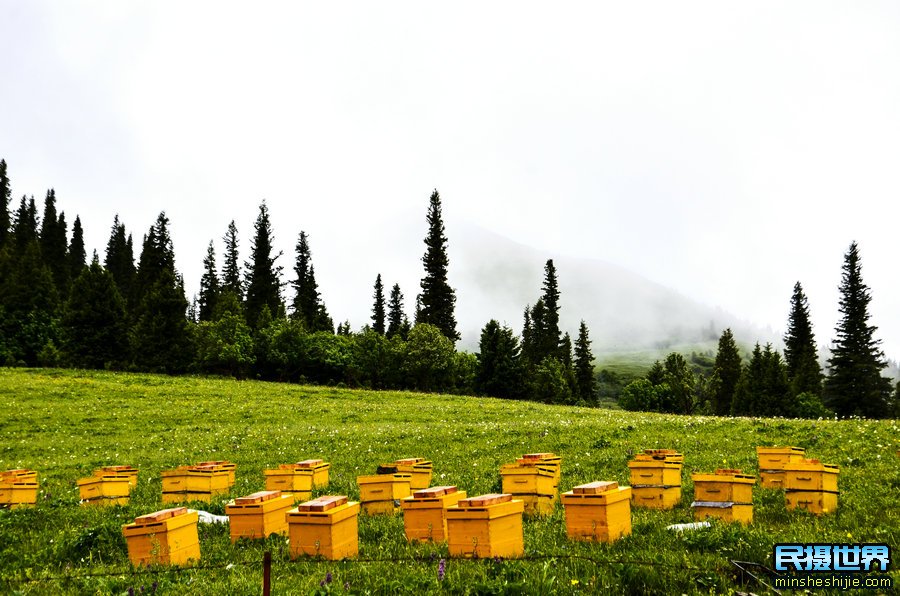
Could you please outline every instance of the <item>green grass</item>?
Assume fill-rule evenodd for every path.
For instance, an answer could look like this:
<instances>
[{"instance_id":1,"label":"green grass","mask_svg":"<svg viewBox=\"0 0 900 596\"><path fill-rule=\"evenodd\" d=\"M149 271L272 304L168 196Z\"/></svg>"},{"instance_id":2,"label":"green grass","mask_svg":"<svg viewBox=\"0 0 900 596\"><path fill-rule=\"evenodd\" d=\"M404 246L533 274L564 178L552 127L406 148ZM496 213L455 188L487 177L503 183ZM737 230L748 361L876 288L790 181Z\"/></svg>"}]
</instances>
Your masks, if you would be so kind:
<instances>
[{"instance_id":1,"label":"green grass","mask_svg":"<svg viewBox=\"0 0 900 596\"><path fill-rule=\"evenodd\" d=\"M0 512L0 593L122 593L158 582L158 594L260 594L263 551L273 551L273 587L276 594L344 593L348 583L350 593L727 593L735 590L766 591L754 582L743 586L728 559L770 563L776 542L878 542L890 544L895 558L900 535L897 497L900 486L900 430L896 421L807 421L688 417L566 407L444 395L363 391L254 382L94 372L0 369L0 468L29 467L38 470L41 489L38 507ZM226 525L200 526L203 568L133 575L120 527L135 517L161 508L159 471L199 460L228 459L238 463L235 496L263 489L262 469L312 456L331 462L331 484L325 493L359 496L354 477L373 472L378 463L414 455L434 460L435 483L454 484L474 495L499 490L499 466L528 451L553 451L563 456L562 490L591 480L614 480L627 485L629 456L650 446L676 448L685 454L684 502L668 512L633 510L633 534L611 545L568 542L561 510L549 518L525 521L525 550L532 559L520 561L447 561L446 579L437 580L438 561L447 556L446 545L407 545L401 518L360 518L360 562L289 561L285 538L231 544ZM756 472L755 447L766 443L805 446L810 456L841 465L839 511L821 518L786 511L780 493L755 489L755 524L745 527L715 523L714 528L676 536L664 526L691 520L691 472L731 466ZM104 509L79 507L75 481L100 465L127 463L140 469L139 483L129 506ZM202 507L221 515L225 500ZM335 582L321 589L319 584L329 571Z\"/></svg>"}]
</instances>

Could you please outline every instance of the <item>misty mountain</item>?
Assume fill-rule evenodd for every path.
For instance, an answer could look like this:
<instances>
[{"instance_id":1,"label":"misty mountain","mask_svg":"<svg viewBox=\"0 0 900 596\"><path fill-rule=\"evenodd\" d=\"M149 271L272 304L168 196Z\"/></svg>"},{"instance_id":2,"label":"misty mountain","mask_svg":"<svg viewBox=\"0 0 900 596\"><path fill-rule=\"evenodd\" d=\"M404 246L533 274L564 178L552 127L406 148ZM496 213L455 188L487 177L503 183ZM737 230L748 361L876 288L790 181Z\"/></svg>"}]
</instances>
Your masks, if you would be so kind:
<instances>
[{"instance_id":1,"label":"misty mountain","mask_svg":"<svg viewBox=\"0 0 900 596\"><path fill-rule=\"evenodd\" d=\"M552 258L556 266L561 296L560 327L575 337L580 320L584 319L590 330L594 353L653 349L664 350L673 345L698 342L715 342L724 328L731 327L738 341L748 343L771 341L776 344L781 342L771 331L755 328L718 308L710 307L616 265L604 261L548 254L518 243L474 225L454 221L450 247L450 281L457 289L457 317L462 338L459 348L476 351L481 329L490 318L495 318L521 334L525 306L533 304L540 297L546 259Z\"/></svg>"}]
</instances>

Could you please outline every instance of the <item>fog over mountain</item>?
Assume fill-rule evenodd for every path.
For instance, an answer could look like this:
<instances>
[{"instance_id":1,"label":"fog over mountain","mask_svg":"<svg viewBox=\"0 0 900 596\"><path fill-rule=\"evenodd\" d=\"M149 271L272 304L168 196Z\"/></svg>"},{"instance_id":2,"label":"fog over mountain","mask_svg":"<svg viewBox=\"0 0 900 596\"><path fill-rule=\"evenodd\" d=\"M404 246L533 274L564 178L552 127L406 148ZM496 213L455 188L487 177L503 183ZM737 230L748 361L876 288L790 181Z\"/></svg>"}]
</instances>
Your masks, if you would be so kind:
<instances>
[{"instance_id":1,"label":"fog over mountain","mask_svg":"<svg viewBox=\"0 0 900 596\"><path fill-rule=\"evenodd\" d=\"M457 316L462 337L460 348L476 350L481 327L492 317L521 333L525 306L533 304L540 297L546 259L552 258L557 269L561 297L560 326L574 337L581 319L588 325L595 355L605 351L627 351L645 349L664 349L673 344L716 340L724 328L731 327L739 341L747 343L771 341L778 344L779 339L772 331L755 328L731 314L688 298L678 292L609 262L545 253L513 241L473 224L455 222L450 244L451 280L457 287Z\"/></svg>"}]
</instances>

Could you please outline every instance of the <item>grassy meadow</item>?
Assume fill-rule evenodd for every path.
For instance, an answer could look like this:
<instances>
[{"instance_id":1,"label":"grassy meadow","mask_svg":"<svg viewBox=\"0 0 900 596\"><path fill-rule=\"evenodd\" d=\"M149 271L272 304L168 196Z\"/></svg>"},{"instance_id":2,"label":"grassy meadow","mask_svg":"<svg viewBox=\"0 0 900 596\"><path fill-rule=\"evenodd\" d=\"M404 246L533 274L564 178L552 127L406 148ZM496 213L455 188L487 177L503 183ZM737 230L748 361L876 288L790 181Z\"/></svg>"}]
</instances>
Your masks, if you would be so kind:
<instances>
[{"instance_id":1,"label":"grassy meadow","mask_svg":"<svg viewBox=\"0 0 900 596\"><path fill-rule=\"evenodd\" d=\"M35 508L0 511L0 594L126 594L129 588L162 594L260 594L263 551L273 552L273 594L347 593L574 593L726 593L741 590L764 593L766 589L752 580L745 584L728 559L771 564L773 545L779 542L874 542L890 544L895 558L900 540L900 516L896 515L900 481L900 429L897 421L817 421L692 417L602 410L445 395L365 391L232 380L76 371L1 369L0 378L0 470L26 466L39 471L39 503ZM201 460L228 459L238 464L234 497L264 489L263 469L315 456L331 463L331 485L318 493L359 496L354 477L374 472L379 463L415 455L434 461L434 484L456 484L472 496L500 490L499 466L527 452L552 451L563 457L561 491L592 480L612 480L628 485L628 460L640 449L674 447L685 454L684 494L681 506L666 512L633 509L633 534L611 545L567 541L561 508L551 517L525 521L526 561L447 560L444 580L438 578L439 561L447 557L446 545L410 545L405 541L402 518L360 518L360 558L342 562L289 559L286 538L231 544L226 525L200 525L202 561L197 569L158 569L136 575L129 563L121 526L139 515L162 509L160 471ZM732 466L756 474L756 445L793 445L805 447L809 456L841 465L839 511L824 517L786 512L782 493L754 488L755 522L748 527L725 524L679 535L665 529L667 525L691 521L692 472ZM107 464L130 464L140 469L139 483L128 507L79 508L76 480ZM223 515L225 499L198 508ZM896 563L891 577L900 585ZM319 586L329 572L333 582Z\"/></svg>"}]
</instances>

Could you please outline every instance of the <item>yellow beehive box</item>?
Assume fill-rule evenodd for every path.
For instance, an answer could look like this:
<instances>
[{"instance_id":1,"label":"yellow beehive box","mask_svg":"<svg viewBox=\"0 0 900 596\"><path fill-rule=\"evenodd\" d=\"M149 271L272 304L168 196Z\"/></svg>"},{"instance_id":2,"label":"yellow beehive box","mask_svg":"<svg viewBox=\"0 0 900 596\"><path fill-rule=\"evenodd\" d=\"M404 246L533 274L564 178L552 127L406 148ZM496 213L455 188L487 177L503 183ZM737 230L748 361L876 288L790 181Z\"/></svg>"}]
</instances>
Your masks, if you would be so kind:
<instances>
[{"instance_id":1,"label":"yellow beehive box","mask_svg":"<svg viewBox=\"0 0 900 596\"><path fill-rule=\"evenodd\" d=\"M784 482L783 486L785 490L803 490L836 492L838 488L838 481L839 467L834 464L825 464L816 459L804 459L800 461L786 463L784 469Z\"/></svg>"},{"instance_id":2,"label":"yellow beehive box","mask_svg":"<svg viewBox=\"0 0 900 596\"><path fill-rule=\"evenodd\" d=\"M644 485L680 486L682 464L656 459L651 457L643 458L639 456L628 463L630 470L630 481L633 487Z\"/></svg>"},{"instance_id":3,"label":"yellow beehive box","mask_svg":"<svg viewBox=\"0 0 900 596\"><path fill-rule=\"evenodd\" d=\"M751 475L743 474L741 470L731 469L719 469L713 474L692 474L692 479L694 483L694 500L704 502L717 502L752 503L752 488L757 480Z\"/></svg>"},{"instance_id":4,"label":"yellow beehive box","mask_svg":"<svg viewBox=\"0 0 900 596\"><path fill-rule=\"evenodd\" d=\"M128 476L114 474L98 475L93 476L77 480L80 498L85 505L110 505L114 504L121 505L127 504L132 486Z\"/></svg>"},{"instance_id":5,"label":"yellow beehive box","mask_svg":"<svg viewBox=\"0 0 900 596\"><path fill-rule=\"evenodd\" d=\"M694 501L691 505L694 512L694 519L700 521L709 518L715 518L730 522L738 522L746 525L752 523L753 515L753 506L749 503L742 503L715 501Z\"/></svg>"},{"instance_id":6,"label":"yellow beehive box","mask_svg":"<svg viewBox=\"0 0 900 596\"><path fill-rule=\"evenodd\" d=\"M522 463L534 465L548 466L553 469L557 490L561 476L561 464L562 458L554 453L548 452L542 452L540 453L533 453L525 454L517 460L517 463Z\"/></svg>"},{"instance_id":7,"label":"yellow beehive box","mask_svg":"<svg viewBox=\"0 0 900 596\"><path fill-rule=\"evenodd\" d=\"M0 480L0 508L16 508L34 505L37 503L38 483L33 480L17 480L11 477L5 480Z\"/></svg>"},{"instance_id":8,"label":"yellow beehive box","mask_svg":"<svg viewBox=\"0 0 900 596\"><path fill-rule=\"evenodd\" d=\"M286 466L275 469L267 469L263 471L265 479L265 486L266 490L278 490L311 495L313 487L313 474L311 470L306 470L296 469Z\"/></svg>"},{"instance_id":9,"label":"yellow beehive box","mask_svg":"<svg viewBox=\"0 0 900 596\"><path fill-rule=\"evenodd\" d=\"M227 488L233 487L235 483L236 469L236 464L226 460L212 460L208 461L200 462L191 467L195 469L211 469L219 471L225 471L227 474Z\"/></svg>"},{"instance_id":10,"label":"yellow beehive box","mask_svg":"<svg viewBox=\"0 0 900 596\"><path fill-rule=\"evenodd\" d=\"M193 466L187 466L161 472L163 493L201 493L218 494L227 493L229 489L229 472L224 469L219 469L214 466L201 467Z\"/></svg>"},{"instance_id":11,"label":"yellow beehive box","mask_svg":"<svg viewBox=\"0 0 900 596\"><path fill-rule=\"evenodd\" d=\"M562 494L561 499L564 507L567 533L570 539L606 542L613 542L622 536L631 534L631 487L619 487L616 482L601 481L575 486L573 490Z\"/></svg>"},{"instance_id":12,"label":"yellow beehive box","mask_svg":"<svg viewBox=\"0 0 900 596\"><path fill-rule=\"evenodd\" d=\"M265 538L273 534L286 534L288 529L286 515L288 511L294 504L294 496L290 494L283 494L279 491L262 491L243 497L236 498L233 503L226 505L225 511L229 518L231 542L235 542L240 538L247 538L254 539Z\"/></svg>"},{"instance_id":13,"label":"yellow beehive box","mask_svg":"<svg viewBox=\"0 0 900 596\"><path fill-rule=\"evenodd\" d=\"M212 503L214 497L225 494L221 492L214 493L204 492L163 492L161 498L161 502L168 505L189 503L194 502Z\"/></svg>"},{"instance_id":14,"label":"yellow beehive box","mask_svg":"<svg viewBox=\"0 0 900 596\"><path fill-rule=\"evenodd\" d=\"M447 508L457 505L458 501L466 498L466 492L458 490L456 486L438 486L413 492L412 496L406 498L401 501L406 536L409 541L424 541L443 542L447 540L446 519L446 512Z\"/></svg>"},{"instance_id":15,"label":"yellow beehive box","mask_svg":"<svg viewBox=\"0 0 900 596\"><path fill-rule=\"evenodd\" d=\"M558 480L552 467L534 464L517 463L501 465L502 489L504 493L519 495L536 495L553 497L557 495Z\"/></svg>"},{"instance_id":16,"label":"yellow beehive box","mask_svg":"<svg viewBox=\"0 0 900 596\"><path fill-rule=\"evenodd\" d=\"M108 466L103 466L94 472L94 476L107 476L112 475L119 476L123 476L127 478L132 489L137 485L138 470L128 465L110 465Z\"/></svg>"},{"instance_id":17,"label":"yellow beehive box","mask_svg":"<svg viewBox=\"0 0 900 596\"><path fill-rule=\"evenodd\" d=\"M33 482L37 482L37 472L33 470L23 468L21 469L15 469L3 471L0 471L0 482L16 482L20 481Z\"/></svg>"},{"instance_id":18,"label":"yellow beehive box","mask_svg":"<svg viewBox=\"0 0 900 596\"><path fill-rule=\"evenodd\" d=\"M410 490L419 490L429 488L433 475L433 463L423 458L405 458L396 460L396 470L392 472L407 473L411 475Z\"/></svg>"},{"instance_id":19,"label":"yellow beehive box","mask_svg":"<svg viewBox=\"0 0 900 596\"><path fill-rule=\"evenodd\" d=\"M357 477L357 483L360 489L360 495L361 501L369 501L398 500L407 497L411 495L410 487L411 475L404 473L396 473L394 474L381 474L361 476Z\"/></svg>"},{"instance_id":20,"label":"yellow beehive box","mask_svg":"<svg viewBox=\"0 0 900 596\"><path fill-rule=\"evenodd\" d=\"M648 456L654 459L661 459L668 462L673 463L683 464L684 458L683 454L671 449L655 448L657 449L645 449L642 454Z\"/></svg>"},{"instance_id":21,"label":"yellow beehive box","mask_svg":"<svg viewBox=\"0 0 900 596\"><path fill-rule=\"evenodd\" d=\"M521 557L524 553L523 517L524 503L509 494L489 494L472 498L460 500L456 506L447 509L448 548L451 557L473 557L478 558L499 557L508 558Z\"/></svg>"},{"instance_id":22,"label":"yellow beehive box","mask_svg":"<svg viewBox=\"0 0 900 596\"><path fill-rule=\"evenodd\" d=\"M759 470L760 480L760 487L768 489L783 489L784 479L784 470Z\"/></svg>"},{"instance_id":23,"label":"yellow beehive box","mask_svg":"<svg viewBox=\"0 0 900 596\"><path fill-rule=\"evenodd\" d=\"M182 507L164 510L135 518L134 523L123 526L123 533L127 542L129 558L134 566L155 564L170 565L183 565L192 560L199 561L200 552L197 528L198 512Z\"/></svg>"},{"instance_id":24,"label":"yellow beehive box","mask_svg":"<svg viewBox=\"0 0 900 596\"><path fill-rule=\"evenodd\" d=\"M760 471L765 470L782 470L785 464L800 461L805 457L805 452L804 448L785 446L775 446L771 447L757 447L758 463Z\"/></svg>"},{"instance_id":25,"label":"yellow beehive box","mask_svg":"<svg viewBox=\"0 0 900 596\"><path fill-rule=\"evenodd\" d=\"M681 500L681 486L644 486L632 486L632 502L635 507L641 507L666 510L674 508Z\"/></svg>"},{"instance_id":26,"label":"yellow beehive box","mask_svg":"<svg viewBox=\"0 0 900 596\"><path fill-rule=\"evenodd\" d=\"M528 516L549 516L553 514L558 496L556 495L514 494L515 498L523 501L524 507L524 514Z\"/></svg>"},{"instance_id":27,"label":"yellow beehive box","mask_svg":"<svg viewBox=\"0 0 900 596\"><path fill-rule=\"evenodd\" d=\"M356 556L358 552L358 516L361 505L357 502L348 502L347 496L325 496L301 504L287 513L287 521L289 528L289 543L291 559L302 555L323 557L330 560L336 560Z\"/></svg>"},{"instance_id":28,"label":"yellow beehive box","mask_svg":"<svg viewBox=\"0 0 900 596\"><path fill-rule=\"evenodd\" d=\"M818 515L831 513L837 509L838 503L838 493L827 491L797 491L785 490L786 502L786 508L789 510L801 509Z\"/></svg>"}]
</instances>

